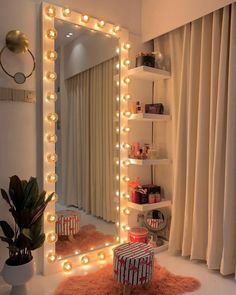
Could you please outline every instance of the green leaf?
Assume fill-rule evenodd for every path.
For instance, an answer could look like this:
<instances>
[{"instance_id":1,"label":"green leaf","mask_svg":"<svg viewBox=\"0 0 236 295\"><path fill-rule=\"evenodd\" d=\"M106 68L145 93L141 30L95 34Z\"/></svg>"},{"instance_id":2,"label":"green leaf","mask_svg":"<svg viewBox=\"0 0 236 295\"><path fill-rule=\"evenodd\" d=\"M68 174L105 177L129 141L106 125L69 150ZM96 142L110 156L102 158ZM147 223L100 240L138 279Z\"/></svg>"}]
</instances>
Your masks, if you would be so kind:
<instances>
[{"instance_id":1,"label":"green leaf","mask_svg":"<svg viewBox=\"0 0 236 295\"><path fill-rule=\"evenodd\" d=\"M26 186L28 182L25 180L21 180L21 184L22 184L23 191L25 191Z\"/></svg>"},{"instance_id":2,"label":"green leaf","mask_svg":"<svg viewBox=\"0 0 236 295\"><path fill-rule=\"evenodd\" d=\"M21 232L24 236L31 240L31 230L27 228L23 228Z\"/></svg>"},{"instance_id":3,"label":"green leaf","mask_svg":"<svg viewBox=\"0 0 236 295\"><path fill-rule=\"evenodd\" d=\"M4 242L6 242L9 246L13 244L13 240L9 238L1 236L0 235L0 239Z\"/></svg>"},{"instance_id":4,"label":"green leaf","mask_svg":"<svg viewBox=\"0 0 236 295\"><path fill-rule=\"evenodd\" d=\"M8 204L12 209L12 205L8 196L7 192L3 189L1 189L1 193L3 198Z\"/></svg>"},{"instance_id":5,"label":"green leaf","mask_svg":"<svg viewBox=\"0 0 236 295\"><path fill-rule=\"evenodd\" d=\"M34 205L36 201L37 203L39 192L38 186L36 178L31 177L24 190L25 198L25 205L24 203L25 208L32 208Z\"/></svg>"},{"instance_id":6,"label":"green leaf","mask_svg":"<svg viewBox=\"0 0 236 295\"><path fill-rule=\"evenodd\" d=\"M11 177L10 176L9 192L11 199L17 211L22 209L22 208L24 204L24 194L22 186L21 181L18 176L15 175Z\"/></svg>"},{"instance_id":7,"label":"green leaf","mask_svg":"<svg viewBox=\"0 0 236 295\"><path fill-rule=\"evenodd\" d=\"M45 234L42 234L40 235L32 241L31 242L31 250L34 250L41 247L43 244L45 240Z\"/></svg>"},{"instance_id":8,"label":"green leaf","mask_svg":"<svg viewBox=\"0 0 236 295\"><path fill-rule=\"evenodd\" d=\"M0 221L0 227L1 227L4 234L7 238L12 239L14 236L14 232L10 225L5 221Z\"/></svg>"}]
</instances>

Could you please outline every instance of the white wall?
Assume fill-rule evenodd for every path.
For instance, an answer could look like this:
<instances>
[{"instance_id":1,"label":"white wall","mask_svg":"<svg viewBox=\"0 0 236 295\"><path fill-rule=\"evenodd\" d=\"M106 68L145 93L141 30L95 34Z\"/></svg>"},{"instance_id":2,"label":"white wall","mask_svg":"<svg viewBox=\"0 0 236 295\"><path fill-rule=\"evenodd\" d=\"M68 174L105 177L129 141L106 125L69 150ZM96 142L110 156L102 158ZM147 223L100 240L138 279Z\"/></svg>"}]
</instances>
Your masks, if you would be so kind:
<instances>
[{"instance_id":1,"label":"white wall","mask_svg":"<svg viewBox=\"0 0 236 295\"><path fill-rule=\"evenodd\" d=\"M40 90L41 86L41 71L40 67L42 54L40 50L41 43L40 22L40 0L0 0L0 48L2 48L5 42L5 36L8 31L14 29L19 29L26 33L30 41L30 48L36 56L36 61L37 65L36 72L25 84L18 86L0 70L0 86L25 89L36 90L37 96L37 104L0 102L0 133L1 137L0 144L0 187L8 187L8 177L16 173L25 178L37 175L41 180L42 172L41 165L42 159L41 104L42 99ZM52 1L47 1L63 6L67 5L75 10L87 13L94 16L103 18L105 20L119 24L129 29L132 33L139 34L141 30L141 0L74 0L56 0ZM10 65L13 73L19 69L27 71L31 66L31 61L27 56L21 57L13 57L17 60L9 59L5 61ZM0 241L0 270L6 258L6 249ZM7 212L4 204L0 200L0 217L4 219Z\"/></svg>"},{"instance_id":2,"label":"white wall","mask_svg":"<svg viewBox=\"0 0 236 295\"><path fill-rule=\"evenodd\" d=\"M143 42L155 38L172 30L192 21L214 11L231 3L235 2L235 0L157 0L142 0L142 36Z\"/></svg>"}]
</instances>

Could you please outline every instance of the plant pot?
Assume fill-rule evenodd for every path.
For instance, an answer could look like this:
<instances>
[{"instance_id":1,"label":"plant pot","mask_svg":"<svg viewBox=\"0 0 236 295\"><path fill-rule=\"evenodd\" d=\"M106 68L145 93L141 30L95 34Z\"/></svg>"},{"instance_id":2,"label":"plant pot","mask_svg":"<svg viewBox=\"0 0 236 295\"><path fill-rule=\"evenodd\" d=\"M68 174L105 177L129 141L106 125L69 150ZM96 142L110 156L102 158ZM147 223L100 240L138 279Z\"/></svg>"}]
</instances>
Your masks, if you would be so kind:
<instances>
[{"instance_id":1,"label":"plant pot","mask_svg":"<svg viewBox=\"0 0 236 295\"><path fill-rule=\"evenodd\" d=\"M12 266L5 263L2 271L2 275L5 282L12 286L11 293L9 294L14 295L27 295L27 290L26 283L33 277L34 273L34 263L33 258L31 261L25 264L20 265L16 266Z\"/></svg>"}]
</instances>

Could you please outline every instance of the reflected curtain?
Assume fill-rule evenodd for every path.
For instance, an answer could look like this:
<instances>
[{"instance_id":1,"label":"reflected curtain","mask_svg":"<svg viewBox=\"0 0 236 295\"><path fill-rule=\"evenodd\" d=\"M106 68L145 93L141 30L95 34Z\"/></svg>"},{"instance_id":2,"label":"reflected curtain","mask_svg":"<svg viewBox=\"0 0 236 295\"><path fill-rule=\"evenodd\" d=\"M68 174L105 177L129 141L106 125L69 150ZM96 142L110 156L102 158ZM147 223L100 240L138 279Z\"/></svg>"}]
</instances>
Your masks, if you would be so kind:
<instances>
[{"instance_id":1,"label":"reflected curtain","mask_svg":"<svg viewBox=\"0 0 236 295\"><path fill-rule=\"evenodd\" d=\"M66 148L66 162L63 166L65 170L65 176L63 188L63 201L68 205L75 205L82 209L87 213L102 218L107 221L115 221L114 202L113 198L114 192L114 134L114 101L115 91L113 78L115 74L115 57L79 74L71 78L66 81L67 97L68 97L67 128L66 137L63 141L64 148Z\"/></svg>"},{"instance_id":2,"label":"reflected curtain","mask_svg":"<svg viewBox=\"0 0 236 295\"><path fill-rule=\"evenodd\" d=\"M217 269L224 275L235 273L236 259L236 157L236 94L235 90L236 80L236 3L233 4L206 16L168 34L173 80L171 84L175 107L173 111L176 124L174 131L175 135L174 180L174 185L172 215L172 221L169 250L173 253L181 252L183 256L188 256L192 259L206 259L209 269Z\"/></svg>"}]
</instances>

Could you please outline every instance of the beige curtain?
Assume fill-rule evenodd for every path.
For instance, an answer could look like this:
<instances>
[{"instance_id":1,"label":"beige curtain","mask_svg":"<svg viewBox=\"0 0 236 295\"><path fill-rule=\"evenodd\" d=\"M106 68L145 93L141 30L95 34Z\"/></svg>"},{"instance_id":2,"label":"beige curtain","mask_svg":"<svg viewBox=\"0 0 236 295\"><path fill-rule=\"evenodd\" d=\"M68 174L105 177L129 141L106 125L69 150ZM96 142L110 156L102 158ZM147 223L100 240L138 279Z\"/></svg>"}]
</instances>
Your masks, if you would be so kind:
<instances>
[{"instance_id":1,"label":"beige curtain","mask_svg":"<svg viewBox=\"0 0 236 295\"><path fill-rule=\"evenodd\" d=\"M115 59L111 59L77 75L71 78L66 81L67 95L68 99L67 126L66 138L62 139L64 149L66 149L66 162L63 166L65 170L65 175L63 195L63 201L68 205L75 205L82 209L87 213L100 217L107 221L115 221L114 200L113 201L114 192L114 136L114 103L115 91L113 77L114 77Z\"/></svg>"},{"instance_id":2,"label":"beige curtain","mask_svg":"<svg viewBox=\"0 0 236 295\"><path fill-rule=\"evenodd\" d=\"M209 268L219 270L224 275L235 273L236 257L236 107L236 4L234 3L168 34L170 57L172 64L172 81L170 82L174 103L173 114L176 125L174 129L175 139L174 146L175 150L174 159L174 183L172 221L169 250L173 253L181 252L183 256L188 256L192 259L205 259Z\"/></svg>"}]
</instances>

